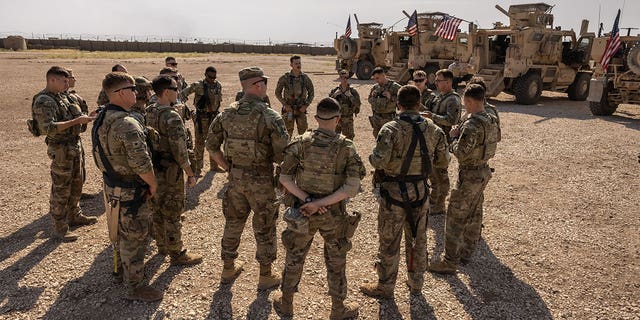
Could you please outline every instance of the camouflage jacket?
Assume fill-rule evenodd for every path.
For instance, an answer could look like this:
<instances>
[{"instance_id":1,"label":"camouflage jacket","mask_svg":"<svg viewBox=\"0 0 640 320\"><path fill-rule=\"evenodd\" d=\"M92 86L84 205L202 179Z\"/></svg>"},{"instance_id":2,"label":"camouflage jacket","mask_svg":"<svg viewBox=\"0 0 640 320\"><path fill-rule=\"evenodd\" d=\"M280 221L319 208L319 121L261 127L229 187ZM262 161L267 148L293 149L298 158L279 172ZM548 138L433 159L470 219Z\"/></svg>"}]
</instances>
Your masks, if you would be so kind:
<instances>
[{"instance_id":1,"label":"camouflage jacket","mask_svg":"<svg viewBox=\"0 0 640 320\"><path fill-rule=\"evenodd\" d=\"M433 122L445 130L445 132L448 136L448 129L459 122L461 111L461 97L454 91L443 94L438 94L433 101L430 111L433 113L432 118Z\"/></svg>"},{"instance_id":2,"label":"camouflage jacket","mask_svg":"<svg viewBox=\"0 0 640 320\"><path fill-rule=\"evenodd\" d=\"M258 96L246 95L239 101L233 103L222 111L211 123L207 137L206 144L208 151L212 153L219 152L223 142L225 146L224 156L231 164L241 165L245 167L271 167L273 163L282 161L282 152L288 143L289 137L282 118L280 114L270 108Z\"/></svg>"},{"instance_id":3,"label":"camouflage jacket","mask_svg":"<svg viewBox=\"0 0 640 320\"><path fill-rule=\"evenodd\" d=\"M371 90L369 96L368 101L372 108L373 114L380 113L395 113L396 111L397 92L402 87L396 82L389 79L385 85L375 84ZM384 95L385 92L389 92L392 97L388 98Z\"/></svg>"},{"instance_id":4,"label":"camouflage jacket","mask_svg":"<svg viewBox=\"0 0 640 320\"><path fill-rule=\"evenodd\" d=\"M491 158L495 154L496 146L499 136L499 129L496 118L485 111L482 111L466 117L465 121L459 127L460 132L459 137L452 142L450 147L451 151L457 158L460 166L476 166L486 164L487 160Z\"/></svg>"},{"instance_id":5,"label":"camouflage jacket","mask_svg":"<svg viewBox=\"0 0 640 320\"><path fill-rule=\"evenodd\" d=\"M354 114L359 114L360 110L361 102L359 94L356 89L349 86L346 90L342 90L341 86L337 86L337 87L331 90L329 94L330 97L334 97L340 103L342 116L351 116ZM350 96L345 95L349 91Z\"/></svg>"},{"instance_id":6,"label":"camouflage jacket","mask_svg":"<svg viewBox=\"0 0 640 320\"><path fill-rule=\"evenodd\" d=\"M244 91L241 90L236 93L235 100L233 101L239 101L244 95ZM264 102L268 104L271 109L271 107L270 100L268 96L266 96L261 100Z\"/></svg>"},{"instance_id":7,"label":"camouflage jacket","mask_svg":"<svg viewBox=\"0 0 640 320\"><path fill-rule=\"evenodd\" d=\"M109 103L109 99L103 89L101 89L98 96L97 101L96 101L98 106L101 106L106 104Z\"/></svg>"},{"instance_id":8,"label":"camouflage jacket","mask_svg":"<svg viewBox=\"0 0 640 320\"><path fill-rule=\"evenodd\" d=\"M159 150L153 150L160 155L162 160L168 160L175 163L184 170L190 167L188 139L188 134L183 119L173 106L162 106L156 103L147 108L147 124L158 132L159 138Z\"/></svg>"},{"instance_id":9,"label":"camouflage jacket","mask_svg":"<svg viewBox=\"0 0 640 320\"><path fill-rule=\"evenodd\" d=\"M117 106L113 106L115 110L110 110L104 109L99 117L104 117L101 124L98 119L93 128L92 135L93 141L98 141L106 153L106 157L116 174L128 180L138 179L137 175L151 172L153 167L152 160L146 141L146 134L142 125L125 110ZM98 150L94 142L93 157L96 165L101 171L105 172L106 168L101 159Z\"/></svg>"},{"instance_id":10,"label":"camouflage jacket","mask_svg":"<svg viewBox=\"0 0 640 320\"><path fill-rule=\"evenodd\" d=\"M297 109L303 106L309 106L314 98L314 87L312 81L305 73L301 73L299 76L295 76L289 72L288 72L279 78L275 91L276 98L279 100L282 105L288 105Z\"/></svg>"},{"instance_id":11,"label":"camouflage jacket","mask_svg":"<svg viewBox=\"0 0 640 320\"><path fill-rule=\"evenodd\" d=\"M44 89L33 97L32 106L32 113L33 119L37 122L38 128L42 135L46 135L46 139L47 143L63 143L73 141L79 138L79 134L83 131L82 125L76 125L60 131L57 126L57 122L69 121L82 115L80 106L71 102L65 93L54 94L46 89Z\"/></svg>"},{"instance_id":12,"label":"camouflage jacket","mask_svg":"<svg viewBox=\"0 0 640 320\"><path fill-rule=\"evenodd\" d=\"M219 81L215 80L213 84L206 82L204 79L193 83L183 90L179 94L181 101L186 101L186 100L190 94L195 93L194 102L194 106L198 109L199 101L204 97L205 93L205 87L206 85L208 96L208 104L205 104L203 109L197 111L211 112L215 112L219 111L220 106L222 99L222 87Z\"/></svg>"},{"instance_id":13,"label":"camouflage jacket","mask_svg":"<svg viewBox=\"0 0 640 320\"><path fill-rule=\"evenodd\" d=\"M427 88L425 88L421 93L421 100L420 111L429 111L436 97L436 95L431 89Z\"/></svg>"},{"instance_id":14,"label":"camouflage jacket","mask_svg":"<svg viewBox=\"0 0 640 320\"><path fill-rule=\"evenodd\" d=\"M366 170L359 155L352 141L339 134L320 129L306 131L303 135L296 136L286 148L284 152L284 160L281 167L281 175L291 177L301 189L310 194L326 196L341 189L351 197L356 195L360 186L360 181L366 174Z\"/></svg>"},{"instance_id":15,"label":"camouflage jacket","mask_svg":"<svg viewBox=\"0 0 640 320\"><path fill-rule=\"evenodd\" d=\"M401 168L407 154L414 132L411 124L397 118L383 125L378 135L377 141L372 153L369 157L369 161L375 169L384 170L385 174L389 176L398 176L401 172ZM424 135L426 141L429 154L433 167L438 168L447 168L450 160L446 138L443 131L430 120L421 118L425 120L419 125ZM421 161L420 148L419 144L412 156L412 161L407 175L421 175ZM421 117L417 111L403 111L398 116L405 114L409 115L414 120L419 120Z\"/></svg>"}]
</instances>

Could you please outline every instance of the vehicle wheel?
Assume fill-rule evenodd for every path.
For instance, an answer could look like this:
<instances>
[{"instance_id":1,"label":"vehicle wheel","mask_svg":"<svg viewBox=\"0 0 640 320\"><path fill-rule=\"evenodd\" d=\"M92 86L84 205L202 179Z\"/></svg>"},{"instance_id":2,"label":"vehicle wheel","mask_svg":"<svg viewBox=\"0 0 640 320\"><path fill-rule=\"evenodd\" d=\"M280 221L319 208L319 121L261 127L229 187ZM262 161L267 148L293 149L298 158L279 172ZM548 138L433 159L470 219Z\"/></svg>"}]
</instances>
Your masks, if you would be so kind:
<instances>
[{"instance_id":1,"label":"vehicle wheel","mask_svg":"<svg viewBox=\"0 0 640 320\"><path fill-rule=\"evenodd\" d=\"M607 116L613 114L619 105L610 103L608 99L609 91L608 87L604 87L602 95L600 101L590 101L589 106L591 113L596 116Z\"/></svg>"},{"instance_id":2,"label":"vehicle wheel","mask_svg":"<svg viewBox=\"0 0 640 320\"><path fill-rule=\"evenodd\" d=\"M359 60L357 64L356 75L359 80L368 80L371 78L374 67L373 63L367 60Z\"/></svg>"},{"instance_id":3,"label":"vehicle wheel","mask_svg":"<svg viewBox=\"0 0 640 320\"><path fill-rule=\"evenodd\" d=\"M516 98L516 101L518 104L529 105L537 103L540 97L542 90L542 81L540 77L541 76L534 72L529 72L524 75L516 79L514 86L514 94Z\"/></svg>"},{"instance_id":4,"label":"vehicle wheel","mask_svg":"<svg viewBox=\"0 0 640 320\"><path fill-rule=\"evenodd\" d=\"M591 76L592 75L588 73L581 72L577 73L573 83L568 87L567 92L568 96L570 100L579 101L585 101L588 96L589 91L589 87Z\"/></svg>"},{"instance_id":5,"label":"vehicle wheel","mask_svg":"<svg viewBox=\"0 0 640 320\"><path fill-rule=\"evenodd\" d=\"M638 75L640 75L640 45L635 45L629 52L627 58L627 62L629 69L633 72Z\"/></svg>"},{"instance_id":6,"label":"vehicle wheel","mask_svg":"<svg viewBox=\"0 0 640 320\"><path fill-rule=\"evenodd\" d=\"M342 42L340 46L340 57L343 59L350 59L354 57L356 53L357 49L356 47L357 43L354 40L346 38L347 39L342 39Z\"/></svg>"},{"instance_id":7,"label":"vehicle wheel","mask_svg":"<svg viewBox=\"0 0 640 320\"><path fill-rule=\"evenodd\" d=\"M427 80L427 87L430 89L435 90L436 88L435 81L436 77L435 73L439 70L439 67L435 65L429 65L424 68L424 70L427 76L426 78Z\"/></svg>"}]
</instances>

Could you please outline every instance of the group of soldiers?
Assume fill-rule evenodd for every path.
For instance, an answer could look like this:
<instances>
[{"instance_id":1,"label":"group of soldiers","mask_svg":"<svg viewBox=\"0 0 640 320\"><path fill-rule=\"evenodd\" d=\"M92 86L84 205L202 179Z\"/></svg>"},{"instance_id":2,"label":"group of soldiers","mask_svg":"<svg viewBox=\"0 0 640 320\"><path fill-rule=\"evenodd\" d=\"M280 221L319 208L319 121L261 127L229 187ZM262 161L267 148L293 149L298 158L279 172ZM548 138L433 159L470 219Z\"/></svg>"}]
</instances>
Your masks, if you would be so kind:
<instances>
[{"instance_id":1,"label":"group of soldiers","mask_svg":"<svg viewBox=\"0 0 640 320\"><path fill-rule=\"evenodd\" d=\"M251 211L259 267L258 290L281 289L273 301L274 310L282 316L293 316L293 296L298 290L304 263L316 232L323 237L329 294L332 298L331 319L345 319L357 316L359 305L347 301L346 259L361 214L347 212L347 200L357 195L367 172L354 144L353 117L361 111L360 94L348 84L349 72L340 70L340 84L316 105L317 129L307 130L307 111L314 98L313 82L301 69L301 56L290 58L291 71L280 77L274 94L282 106L280 114L270 106L267 91L268 78L260 67L248 67L238 71L242 90L236 94L236 101L221 111L222 89L213 66L205 69L205 78L189 85L178 72L175 58L169 57L159 75L150 81L143 77L133 77L119 64L103 79L98 111L89 112L87 104L72 88L75 80L70 69L54 66L46 73L47 87L34 97L29 128L34 135L45 135L51 164L52 184L50 206L55 236L66 242L78 239L68 227L96 223L96 218L82 215L79 204L84 178L84 150L79 135L92 120L92 155L103 176L104 199L111 239L120 258L119 274L127 289L126 299L150 301L162 300L163 292L143 284L145 251L149 235L155 240L160 255L169 255L171 265L196 265L203 258L184 249L181 231L181 215L184 210L185 186L193 187L202 173L204 148L208 149L212 171L227 172L228 186L223 197L224 231L221 243L222 283L232 283L243 270L244 262L237 260L241 235ZM368 98L373 114L370 119L376 143L368 159L374 169L374 192L379 195L378 227L379 245L376 264L378 282L363 284L359 289L366 295L379 298L393 297L398 271L401 238L404 232L410 293L421 294L425 271L454 274L458 264L470 261L480 236L483 194L492 172L487 163L494 155L500 137L499 120L495 108L487 104L482 79L471 79L461 98L452 88L453 75L446 69L436 73L437 93L426 88L426 74L420 70L413 74L413 85L402 86L386 78L383 68L373 70L375 83ZM459 178L451 194L446 214L444 258L427 266L426 224L428 215L445 213L445 200L449 191L448 168L451 153L459 159ZM278 249L276 231L280 202L285 205L283 219L288 223L280 238L286 254L282 276L272 272ZM194 120L195 144L184 122ZM184 102L193 92L195 110L191 112ZM275 194L279 188L284 193L280 200ZM461 116L462 101L467 112ZM298 135L293 136L294 126L298 127Z\"/></svg>"}]
</instances>

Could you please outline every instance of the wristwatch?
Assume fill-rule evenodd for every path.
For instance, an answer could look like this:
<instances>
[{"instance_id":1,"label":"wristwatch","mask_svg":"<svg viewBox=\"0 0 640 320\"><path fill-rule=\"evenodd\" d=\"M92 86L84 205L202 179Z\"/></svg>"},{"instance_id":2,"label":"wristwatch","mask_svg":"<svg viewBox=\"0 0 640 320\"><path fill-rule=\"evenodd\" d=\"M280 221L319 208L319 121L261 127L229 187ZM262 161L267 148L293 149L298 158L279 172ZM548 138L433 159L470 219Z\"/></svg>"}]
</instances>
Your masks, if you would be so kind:
<instances>
[{"instance_id":1,"label":"wristwatch","mask_svg":"<svg viewBox=\"0 0 640 320\"><path fill-rule=\"evenodd\" d=\"M313 200L311 196L308 196L304 199L304 203L309 203L313 201Z\"/></svg>"}]
</instances>

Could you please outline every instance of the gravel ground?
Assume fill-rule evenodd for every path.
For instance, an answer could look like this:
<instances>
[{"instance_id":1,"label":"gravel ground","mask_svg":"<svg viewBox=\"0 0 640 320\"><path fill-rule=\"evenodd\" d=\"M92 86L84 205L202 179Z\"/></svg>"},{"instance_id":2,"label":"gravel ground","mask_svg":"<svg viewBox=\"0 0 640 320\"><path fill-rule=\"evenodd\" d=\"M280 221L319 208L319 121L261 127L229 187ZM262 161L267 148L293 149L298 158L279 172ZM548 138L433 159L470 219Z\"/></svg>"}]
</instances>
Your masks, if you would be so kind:
<instances>
[{"instance_id":1,"label":"gravel ground","mask_svg":"<svg viewBox=\"0 0 640 320\"><path fill-rule=\"evenodd\" d=\"M623 105L613 116L593 118L584 102L568 101L565 95L546 92L537 106L514 105L513 97L503 94L493 101L501 112L503 139L491 164L496 170L486 192L483 238L473 262L461 268L457 276L426 275L423 294L411 296L404 282L407 269L402 261L394 301L369 299L358 292L360 282L377 281L373 266L377 248L376 221L377 204L371 190L371 176L363 181L363 192L351 200L349 208L363 213L363 219L353 241L347 267L349 297L361 304L360 319L640 319L639 163L640 141L640 107ZM26 128L32 96L45 86L44 75L49 66L57 64L73 68L78 81L77 91L89 101L95 101L102 76L117 62L123 62L132 74L154 76L163 64L160 59L106 60L44 60L30 53L1 52L0 57L0 94L5 112L0 116L0 217L0 319L278 319L269 302L270 292L256 290L258 266L254 259L255 244L249 223L240 248L240 258L248 262L244 273L231 285L218 284L222 265L219 254L223 222L221 196L226 180L225 174L207 173L188 194L183 229L186 248L204 255L203 264L190 268L171 267L152 243L149 247L145 273L149 283L165 291L164 301L150 304L124 301L122 285L113 283L110 273L112 259L102 201L100 176L89 153L87 157L88 178L83 190L92 196L80 201L85 213L99 218L98 224L79 229L80 239L73 243L59 243L50 238L51 221L47 216L50 182L44 139L31 137ZM192 82L202 77L205 66L214 65L224 88L224 104L230 103L239 87L236 71L248 65L260 65L272 79L268 84L272 96L278 76L288 70L288 55L215 54L206 57L179 59L181 72ZM321 237L313 243L295 303L296 319L327 319L330 311ZM316 101L337 84L332 57L303 57L303 68L311 77L316 88ZM361 156L366 160L374 143L367 118L371 108L364 102L362 114L356 119L356 145ZM442 253L443 216L429 218L429 258L434 259ZM373 82L353 80L364 101ZM275 269L281 272L285 253L280 246ZM91 144L88 132L82 135L87 151ZM452 184L456 178L455 159L450 168ZM286 226L280 221L279 232Z\"/></svg>"}]
</instances>

